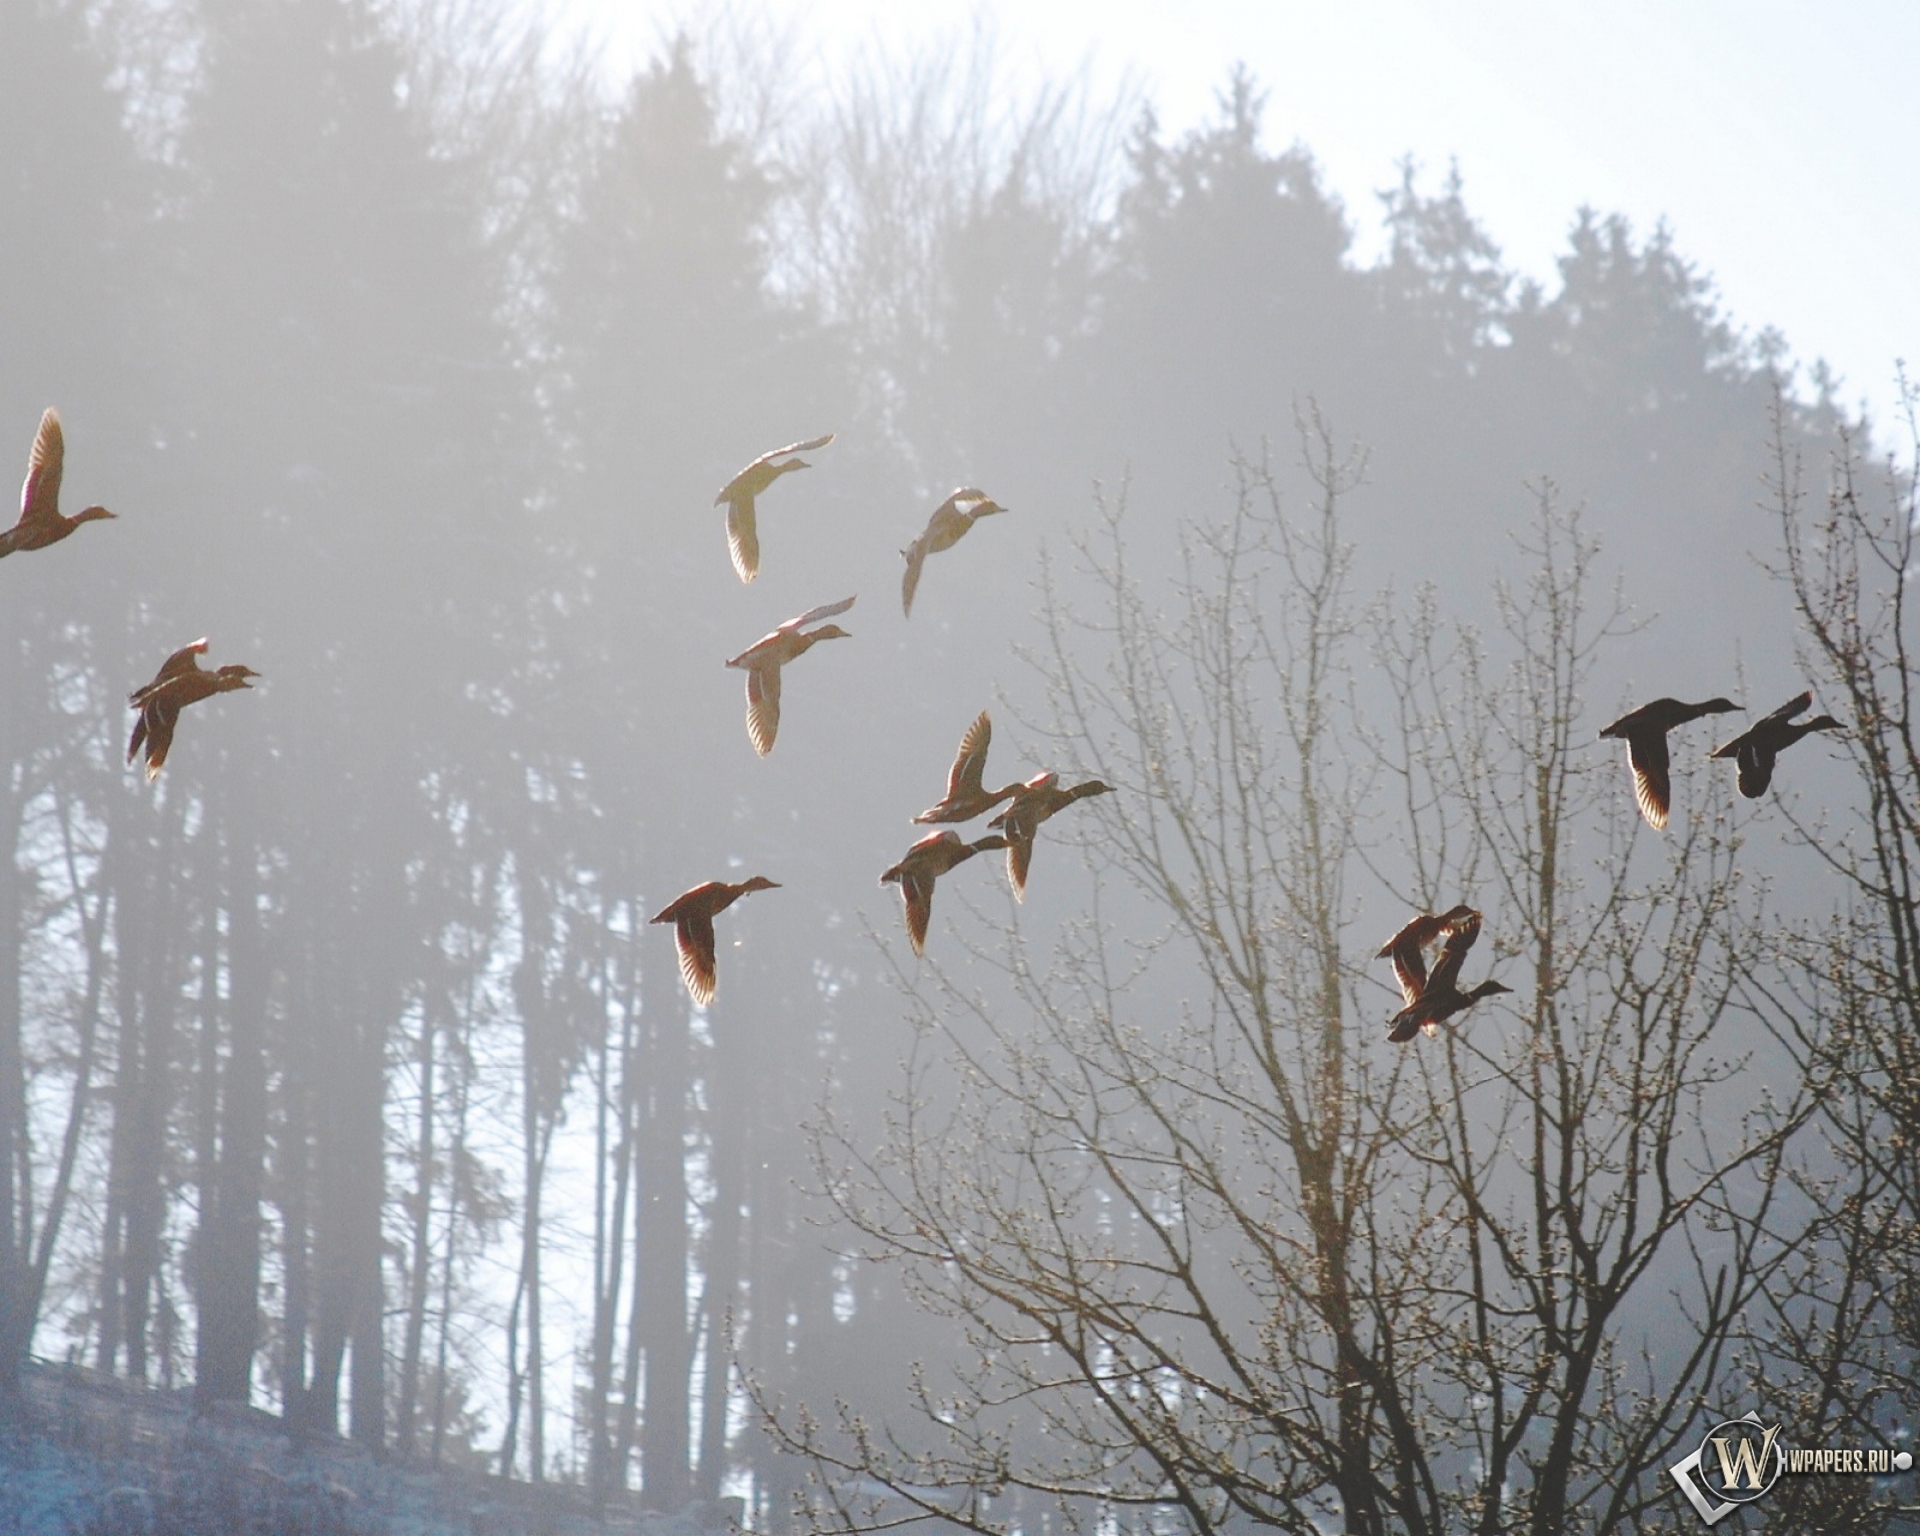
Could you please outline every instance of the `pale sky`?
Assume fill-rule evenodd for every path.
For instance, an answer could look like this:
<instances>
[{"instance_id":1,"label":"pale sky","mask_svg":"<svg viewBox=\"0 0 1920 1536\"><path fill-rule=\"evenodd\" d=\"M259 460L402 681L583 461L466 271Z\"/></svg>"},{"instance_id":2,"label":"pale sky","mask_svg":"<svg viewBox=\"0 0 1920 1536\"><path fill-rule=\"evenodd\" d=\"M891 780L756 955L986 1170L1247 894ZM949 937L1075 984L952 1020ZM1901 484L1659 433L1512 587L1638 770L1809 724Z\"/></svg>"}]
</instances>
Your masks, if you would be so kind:
<instances>
[{"instance_id":1,"label":"pale sky","mask_svg":"<svg viewBox=\"0 0 1920 1536\"><path fill-rule=\"evenodd\" d=\"M850 47L906 48L986 22L1012 63L1067 71L1084 65L1109 85L1131 72L1172 134L1206 117L1232 63L1244 59L1267 92L1270 144L1306 143L1359 231L1363 256L1379 225L1375 192L1396 180L1395 161L1412 152L1435 187L1450 157L1459 161L1469 206L1518 270L1548 282L1578 206L1626 213L1642 233L1665 217L1683 254L1717 281L1726 311L1746 330L1777 326L1803 364L1823 356L1843 378L1842 400L1869 403L1883 428L1893 404L1895 359L1920 356L1920 0L1818 4L1776 0L1267 0L765 0L770 15L795 19L828 68ZM677 17L698 23L705 7L682 0L549 0L553 15L602 31L616 71L646 61Z\"/></svg>"}]
</instances>

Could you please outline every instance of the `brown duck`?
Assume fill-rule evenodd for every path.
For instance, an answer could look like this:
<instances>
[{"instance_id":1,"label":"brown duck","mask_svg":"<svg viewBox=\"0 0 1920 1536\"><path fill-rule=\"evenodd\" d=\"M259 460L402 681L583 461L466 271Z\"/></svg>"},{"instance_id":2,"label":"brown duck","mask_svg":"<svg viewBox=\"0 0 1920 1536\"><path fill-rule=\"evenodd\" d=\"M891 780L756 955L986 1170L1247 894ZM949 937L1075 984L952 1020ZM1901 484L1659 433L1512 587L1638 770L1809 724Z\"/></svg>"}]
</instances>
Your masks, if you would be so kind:
<instances>
[{"instance_id":1,"label":"brown duck","mask_svg":"<svg viewBox=\"0 0 1920 1536\"><path fill-rule=\"evenodd\" d=\"M1112 791L1112 787L1099 780L1090 780L1066 790L1059 786L1057 774L1049 772L1037 775L1019 787L1005 811L988 822L989 827L1002 829L1007 839L1007 871L1010 884L1016 899L1023 902L1034 842L1039 824L1079 799Z\"/></svg>"},{"instance_id":2,"label":"brown duck","mask_svg":"<svg viewBox=\"0 0 1920 1536\"><path fill-rule=\"evenodd\" d=\"M67 538L81 523L118 516L102 506L90 506L69 518L57 510L63 470L64 444L60 419L56 410L50 407L44 412L30 452L28 471L22 487L21 510L17 523L0 535L0 558L18 552L41 549Z\"/></svg>"},{"instance_id":3,"label":"brown duck","mask_svg":"<svg viewBox=\"0 0 1920 1536\"><path fill-rule=\"evenodd\" d=\"M958 488L934 511L925 530L902 554L907 564L902 586L903 612L909 616L925 559L929 554L949 550L967 533L979 518L1008 510L976 488Z\"/></svg>"},{"instance_id":4,"label":"brown duck","mask_svg":"<svg viewBox=\"0 0 1920 1536\"><path fill-rule=\"evenodd\" d=\"M1007 837L992 834L969 844L948 828L916 841L901 861L880 876L880 884L898 883L901 890L910 942L915 956L923 954L930 916L935 879L979 853L1010 846Z\"/></svg>"},{"instance_id":5,"label":"brown duck","mask_svg":"<svg viewBox=\"0 0 1920 1536\"><path fill-rule=\"evenodd\" d=\"M1778 754L1812 732L1845 729L1842 722L1826 713L1800 723L1794 719L1812 705L1812 693L1806 690L1760 720L1741 735L1713 750L1709 756L1716 759L1731 757L1736 758L1738 791L1746 798L1759 798L1769 786Z\"/></svg>"},{"instance_id":6,"label":"brown duck","mask_svg":"<svg viewBox=\"0 0 1920 1536\"><path fill-rule=\"evenodd\" d=\"M1460 905L1442 914L1422 914L1412 919L1376 952L1376 958L1391 958L1393 969L1406 1006L1416 1003L1427 984L1428 976L1424 951L1468 922L1479 920L1479 914L1468 906Z\"/></svg>"},{"instance_id":7,"label":"brown duck","mask_svg":"<svg viewBox=\"0 0 1920 1536\"><path fill-rule=\"evenodd\" d=\"M198 657L208 649L208 640L204 637L172 653L162 665L151 682L129 693L129 703L138 713L126 752L129 766L144 747L148 781L156 779L167 759L180 709L216 694L251 687L249 679L262 675L246 666L232 663L210 671L199 666Z\"/></svg>"},{"instance_id":8,"label":"brown duck","mask_svg":"<svg viewBox=\"0 0 1920 1536\"><path fill-rule=\"evenodd\" d=\"M756 519L756 499L785 474L811 467L805 460L790 456L824 447L834 441L835 433L830 433L775 449L755 459L732 478L717 494L713 505L727 505L727 536L733 564L742 583L751 583L758 574L759 548Z\"/></svg>"},{"instance_id":9,"label":"brown duck","mask_svg":"<svg viewBox=\"0 0 1920 1536\"><path fill-rule=\"evenodd\" d=\"M1737 711L1741 706L1721 697L1693 705L1670 697L1657 699L1620 717L1600 731L1600 737L1622 739L1627 742L1637 804L1646 822L1657 830L1666 828L1670 810L1670 762L1666 733L1705 715Z\"/></svg>"},{"instance_id":10,"label":"brown duck","mask_svg":"<svg viewBox=\"0 0 1920 1536\"><path fill-rule=\"evenodd\" d=\"M727 661L725 665L746 670L747 732L756 752L765 757L773 748L780 720L782 667L803 655L818 641L850 637L849 632L832 623L807 632L806 626L848 610L856 600L854 596L839 602L817 607L784 623L736 657Z\"/></svg>"},{"instance_id":11,"label":"brown duck","mask_svg":"<svg viewBox=\"0 0 1920 1536\"><path fill-rule=\"evenodd\" d=\"M1417 1031L1435 1036L1439 1024L1466 1010L1484 997L1512 991L1505 985L1490 979L1463 993L1458 984L1463 961L1479 935L1482 914L1469 909L1465 918L1455 919L1453 912L1445 916L1451 926L1439 959L1417 994L1390 1022L1389 1040L1398 1044L1411 1039Z\"/></svg>"},{"instance_id":12,"label":"brown duck","mask_svg":"<svg viewBox=\"0 0 1920 1536\"><path fill-rule=\"evenodd\" d=\"M693 1001L702 1008L711 1003L717 986L714 917L741 897L755 891L778 888L778 884L760 875L739 883L709 881L689 889L651 919L651 923L673 923L680 970Z\"/></svg>"},{"instance_id":13,"label":"brown duck","mask_svg":"<svg viewBox=\"0 0 1920 1536\"><path fill-rule=\"evenodd\" d=\"M983 788L983 774L991 739L991 723L988 711L981 711L964 735L949 774L946 793L942 801L913 818L915 823L963 822L976 818L1017 793L1022 787L1018 782L989 793Z\"/></svg>"}]
</instances>

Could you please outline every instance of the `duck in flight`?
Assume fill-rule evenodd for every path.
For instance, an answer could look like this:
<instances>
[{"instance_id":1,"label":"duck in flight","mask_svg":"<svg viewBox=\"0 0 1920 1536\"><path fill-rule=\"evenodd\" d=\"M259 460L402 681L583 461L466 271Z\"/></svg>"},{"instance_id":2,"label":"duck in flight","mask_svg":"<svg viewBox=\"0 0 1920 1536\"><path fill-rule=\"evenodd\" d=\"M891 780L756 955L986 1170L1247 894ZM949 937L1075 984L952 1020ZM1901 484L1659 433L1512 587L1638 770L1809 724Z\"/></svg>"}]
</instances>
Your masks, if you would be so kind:
<instances>
[{"instance_id":1,"label":"duck in flight","mask_svg":"<svg viewBox=\"0 0 1920 1536\"><path fill-rule=\"evenodd\" d=\"M928 555L952 548L981 517L1008 511L977 488L963 487L954 491L933 513L924 531L902 554L907 564L902 587L903 613L909 616L924 562Z\"/></svg>"},{"instance_id":2,"label":"duck in flight","mask_svg":"<svg viewBox=\"0 0 1920 1536\"><path fill-rule=\"evenodd\" d=\"M991 724L988 712L983 710L964 734L949 774L945 796L940 802L913 818L915 823L965 822L980 816L1016 794L1023 787L1017 782L990 793L983 788L983 775L991 739Z\"/></svg>"},{"instance_id":3,"label":"duck in flight","mask_svg":"<svg viewBox=\"0 0 1920 1536\"><path fill-rule=\"evenodd\" d=\"M988 822L989 827L1002 829L1007 839L1007 871L1010 885L1017 900L1023 901L1038 825L1080 799L1112 791L1112 787L1096 779L1068 788L1059 787L1057 773L1046 772L1036 776L1019 787L1005 810Z\"/></svg>"},{"instance_id":4,"label":"duck in flight","mask_svg":"<svg viewBox=\"0 0 1920 1536\"><path fill-rule=\"evenodd\" d=\"M969 844L950 829L943 829L917 841L900 861L880 876L880 884L899 883L911 946L916 957L923 954L929 924L935 880L979 853L1010 846L1006 836L990 835Z\"/></svg>"},{"instance_id":5,"label":"duck in flight","mask_svg":"<svg viewBox=\"0 0 1920 1536\"><path fill-rule=\"evenodd\" d=\"M651 919L651 923L673 923L680 970L684 982L695 1004L704 1008L712 1002L717 986L714 917L744 895L761 890L779 888L777 883L760 875L739 883L708 881L689 889Z\"/></svg>"},{"instance_id":6,"label":"duck in flight","mask_svg":"<svg viewBox=\"0 0 1920 1536\"><path fill-rule=\"evenodd\" d=\"M832 432L782 447L759 456L737 473L716 495L714 506L727 505L727 533L732 561L741 582L752 583L759 570L759 548L756 519L756 499L785 474L810 467L806 460L791 456L821 448L835 440Z\"/></svg>"},{"instance_id":7,"label":"duck in flight","mask_svg":"<svg viewBox=\"0 0 1920 1536\"><path fill-rule=\"evenodd\" d=\"M1417 918L1383 948L1382 954L1392 954L1406 1005L1390 1022L1389 1040L1398 1044L1411 1039L1419 1031L1435 1036L1439 1024L1464 1011L1483 998L1512 990L1491 978L1464 993L1459 986L1460 970L1480 931L1482 914L1472 909L1457 908L1442 916ZM1408 984L1419 974L1419 945L1408 939L1423 924L1433 924L1432 934L1447 933L1439 960L1415 992ZM1411 947L1413 963L1403 972L1403 949Z\"/></svg>"},{"instance_id":8,"label":"duck in flight","mask_svg":"<svg viewBox=\"0 0 1920 1536\"><path fill-rule=\"evenodd\" d=\"M1376 958L1390 958L1405 1006L1415 1003L1426 986L1428 978L1425 951L1461 926L1479 917L1473 908L1459 905L1443 914L1420 914L1411 920L1376 952Z\"/></svg>"},{"instance_id":9,"label":"duck in flight","mask_svg":"<svg viewBox=\"0 0 1920 1536\"><path fill-rule=\"evenodd\" d=\"M1712 751L1711 758L1736 758L1738 791L1746 798L1758 798L1768 789L1778 754L1812 732L1845 729L1842 722L1826 713L1800 723L1794 719L1812 705L1812 691L1805 691L1758 721L1745 732Z\"/></svg>"},{"instance_id":10,"label":"duck in flight","mask_svg":"<svg viewBox=\"0 0 1920 1536\"><path fill-rule=\"evenodd\" d=\"M1671 697L1657 699L1624 715L1599 731L1600 737L1626 740L1637 804L1646 822L1656 829L1665 829L1669 818L1671 795L1667 735L1672 729L1708 715L1736 711L1741 707L1722 697L1691 705Z\"/></svg>"},{"instance_id":11,"label":"duck in flight","mask_svg":"<svg viewBox=\"0 0 1920 1536\"><path fill-rule=\"evenodd\" d=\"M130 766L144 746L146 775L149 782L157 778L167 759L180 709L216 694L251 687L250 679L261 675L245 665L230 664L211 671L200 666L198 659L209 647L205 636L169 655L152 680L129 694L129 705L138 712L127 750L127 761Z\"/></svg>"},{"instance_id":12,"label":"duck in flight","mask_svg":"<svg viewBox=\"0 0 1920 1536\"><path fill-rule=\"evenodd\" d=\"M64 448L63 432L58 412L50 407L44 412L31 449L27 474L23 483L19 518L11 528L0 533L0 558L18 552L41 549L69 537L81 523L118 516L102 506L90 506L71 516L62 515L57 508L63 472Z\"/></svg>"},{"instance_id":13,"label":"duck in flight","mask_svg":"<svg viewBox=\"0 0 1920 1536\"><path fill-rule=\"evenodd\" d=\"M842 601L817 607L784 623L736 657L726 661L727 666L746 670L747 732L756 752L763 757L772 750L780 721L782 668L807 652L815 643L829 639L850 637L849 632L831 623L809 631L805 627L848 610L856 600L854 596Z\"/></svg>"}]
</instances>

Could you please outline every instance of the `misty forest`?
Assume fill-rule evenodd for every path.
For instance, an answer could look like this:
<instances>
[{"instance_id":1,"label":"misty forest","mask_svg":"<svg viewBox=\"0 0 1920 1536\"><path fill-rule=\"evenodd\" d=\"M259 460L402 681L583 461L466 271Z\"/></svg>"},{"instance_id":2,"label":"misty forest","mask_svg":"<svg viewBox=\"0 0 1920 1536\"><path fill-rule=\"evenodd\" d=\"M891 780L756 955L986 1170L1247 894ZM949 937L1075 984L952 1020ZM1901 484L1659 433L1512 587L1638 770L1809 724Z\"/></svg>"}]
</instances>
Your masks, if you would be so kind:
<instances>
[{"instance_id":1,"label":"misty forest","mask_svg":"<svg viewBox=\"0 0 1920 1536\"><path fill-rule=\"evenodd\" d=\"M872 1531L918 1522L983 1535L1698 1531L1667 1472L1715 1424L1754 1410L1796 1445L1910 1445L1920 1325L1920 726L1912 645L1913 421L1870 421L1760 317L1729 317L1674 231L1580 210L1546 284L1506 266L1442 147L1418 146L1371 203L1337 201L1249 72L1227 75L1208 122L1169 134L1140 97L1011 69L983 33L809 73L776 23L730 11L619 82L497 0L10 0L0 15L0 457L64 497L0 539L0 1531ZM1791 1477L1720 1529L1897 1531L1913 1477Z\"/></svg>"}]
</instances>

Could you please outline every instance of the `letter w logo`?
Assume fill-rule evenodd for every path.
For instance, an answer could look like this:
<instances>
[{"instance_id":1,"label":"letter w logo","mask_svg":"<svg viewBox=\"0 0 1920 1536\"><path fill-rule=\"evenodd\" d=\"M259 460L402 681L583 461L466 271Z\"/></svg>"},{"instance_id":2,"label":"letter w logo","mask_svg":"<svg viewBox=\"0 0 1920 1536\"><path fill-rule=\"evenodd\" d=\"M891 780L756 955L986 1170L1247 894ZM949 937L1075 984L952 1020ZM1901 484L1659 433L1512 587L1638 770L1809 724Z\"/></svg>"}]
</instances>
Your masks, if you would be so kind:
<instances>
[{"instance_id":1,"label":"letter w logo","mask_svg":"<svg viewBox=\"0 0 1920 1536\"><path fill-rule=\"evenodd\" d=\"M1776 1425L1767 1429L1763 1441L1756 1443L1749 1437L1714 1437L1712 1442L1718 1453L1724 1487L1731 1491L1743 1487L1758 1494L1766 1485L1765 1470L1780 1426Z\"/></svg>"}]
</instances>

